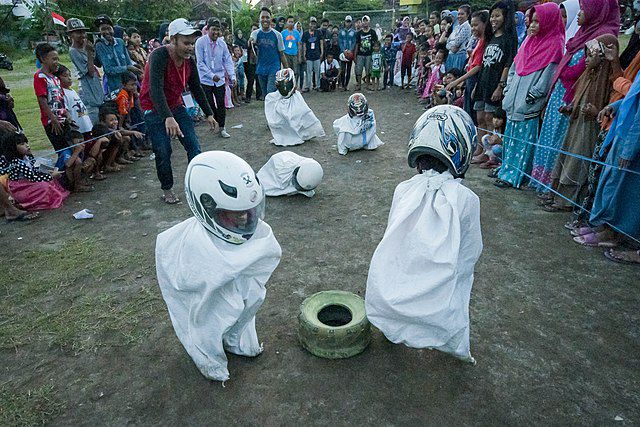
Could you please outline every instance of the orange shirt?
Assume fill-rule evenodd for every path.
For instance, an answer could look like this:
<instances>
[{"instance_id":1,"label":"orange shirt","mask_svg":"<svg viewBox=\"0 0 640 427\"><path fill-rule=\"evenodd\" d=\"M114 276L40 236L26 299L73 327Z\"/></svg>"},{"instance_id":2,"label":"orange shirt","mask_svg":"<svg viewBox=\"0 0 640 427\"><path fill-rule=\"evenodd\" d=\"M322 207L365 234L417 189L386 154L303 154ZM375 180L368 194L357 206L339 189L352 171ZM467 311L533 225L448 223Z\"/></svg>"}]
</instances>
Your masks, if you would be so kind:
<instances>
[{"instance_id":1,"label":"orange shirt","mask_svg":"<svg viewBox=\"0 0 640 427\"><path fill-rule=\"evenodd\" d=\"M121 89L116 98L116 104L118 105L118 109L119 113L123 118L127 116L129 112L134 106L134 99L124 88Z\"/></svg>"}]
</instances>

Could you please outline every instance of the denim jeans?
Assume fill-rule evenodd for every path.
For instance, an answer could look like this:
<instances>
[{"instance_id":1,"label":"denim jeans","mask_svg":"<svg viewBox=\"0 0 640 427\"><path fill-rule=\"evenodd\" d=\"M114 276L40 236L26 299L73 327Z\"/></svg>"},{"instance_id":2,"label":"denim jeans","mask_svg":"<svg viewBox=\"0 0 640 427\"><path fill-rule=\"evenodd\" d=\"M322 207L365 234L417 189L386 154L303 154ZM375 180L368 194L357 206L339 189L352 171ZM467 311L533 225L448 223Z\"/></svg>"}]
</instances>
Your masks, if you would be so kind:
<instances>
[{"instance_id":1,"label":"denim jeans","mask_svg":"<svg viewBox=\"0 0 640 427\"><path fill-rule=\"evenodd\" d=\"M165 121L157 113L150 111L146 111L144 116L147 133L151 141L155 159L157 174L162 190L170 190L173 186L174 182L171 164L171 156L172 152L171 139L167 133L165 127ZM193 121L187 112L184 106L179 106L172 111L173 116L178 124L183 135L179 140L187 152L188 161L190 161L197 155L201 153L199 142L194 127Z\"/></svg>"},{"instance_id":2,"label":"denim jeans","mask_svg":"<svg viewBox=\"0 0 640 427\"><path fill-rule=\"evenodd\" d=\"M320 65L321 61L319 60L311 61L307 59L306 64L307 64L306 73L305 84L304 89L310 89L312 85L311 84L313 80L313 88L320 88ZM315 71L315 76L313 75Z\"/></svg>"},{"instance_id":3,"label":"denim jeans","mask_svg":"<svg viewBox=\"0 0 640 427\"><path fill-rule=\"evenodd\" d=\"M266 94L271 93L276 91L275 82L275 72L265 75L257 75L261 90L262 90L262 97L266 97ZM266 92L265 90L266 87Z\"/></svg>"}]
</instances>

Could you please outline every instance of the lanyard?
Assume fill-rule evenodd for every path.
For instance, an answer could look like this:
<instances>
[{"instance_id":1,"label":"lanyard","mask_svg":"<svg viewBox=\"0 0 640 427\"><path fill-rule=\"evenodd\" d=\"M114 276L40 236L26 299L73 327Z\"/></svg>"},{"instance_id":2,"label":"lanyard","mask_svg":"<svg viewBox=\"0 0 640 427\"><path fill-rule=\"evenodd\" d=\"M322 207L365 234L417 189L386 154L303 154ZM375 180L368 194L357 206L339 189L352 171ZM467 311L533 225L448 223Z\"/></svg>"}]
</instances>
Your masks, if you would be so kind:
<instances>
[{"instance_id":1,"label":"lanyard","mask_svg":"<svg viewBox=\"0 0 640 427\"><path fill-rule=\"evenodd\" d=\"M176 71L178 71L180 78L181 77L180 81L182 85L181 89L183 92L186 88L187 79L186 74L186 59L183 63L180 69L178 67L174 60L173 62L176 69ZM181 72L181 76L180 77L180 72Z\"/></svg>"}]
</instances>

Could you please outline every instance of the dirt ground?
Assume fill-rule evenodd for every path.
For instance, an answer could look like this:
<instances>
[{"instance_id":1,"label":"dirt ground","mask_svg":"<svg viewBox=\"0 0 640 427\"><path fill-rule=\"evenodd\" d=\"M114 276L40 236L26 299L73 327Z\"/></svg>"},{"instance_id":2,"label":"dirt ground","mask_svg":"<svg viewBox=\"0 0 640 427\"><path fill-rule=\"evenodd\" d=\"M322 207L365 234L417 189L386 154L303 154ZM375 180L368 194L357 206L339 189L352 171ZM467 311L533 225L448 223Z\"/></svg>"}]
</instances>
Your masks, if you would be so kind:
<instances>
[{"instance_id":1,"label":"dirt ground","mask_svg":"<svg viewBox=\"0 0 640 427\"><path fill-rule=\"evenodd\" d=\"M73 195L61 210L45 213L33 224L0 224L1 258L0 285L0 424L117 425L129 424L194 425L233 423L250 425L333 424L413 425L418 424L579 424L640 423L639 315L638 268L609 263L600 250L583 248L572 242L563 226L567 216L539 211L530 192L495 189L485 172L472 168L466 182L481 198L484 253L478 262L471 303L471 350L478 363L472 367L438 352L391 345L378 330L366 352L350 359L333 361L316 358L303 350L297 341L297 315L302 299L320 290L341 289L364 295L369 260L384 231L394 187L414 174L406 165L406 143L413 124L421 112L412 95L396 90L367 94L378 119L378 132L385 145L373 152L360 151L338 156L330 124L345 111L346 93L310 94L305 98L324 125L327 136L291 149L297 153L317 159L325 169L325 180L312 200L301 196L268 199L266 217L283 249L282 261L268 284L267 299L257 317L258 333L266 352L254 359L230 356L230 379L224 387L201 376L175 336L155 279L154 248L156 234L191 216L186 202L173 207L162 203L153 161L146 159L96 185L96 193ZM270 144L262 103L256 102L229 112L227 127L243 123L243 129L229 129L232 139L213 137L202 124L198 129L204 150L221 149L239 154L257 170L279 148ZM186 155L178 145L173 155L177 194L182 195ZM84 207L95 210L94 220L76 221L70 215Z\"/></svg>"}]
</instances>

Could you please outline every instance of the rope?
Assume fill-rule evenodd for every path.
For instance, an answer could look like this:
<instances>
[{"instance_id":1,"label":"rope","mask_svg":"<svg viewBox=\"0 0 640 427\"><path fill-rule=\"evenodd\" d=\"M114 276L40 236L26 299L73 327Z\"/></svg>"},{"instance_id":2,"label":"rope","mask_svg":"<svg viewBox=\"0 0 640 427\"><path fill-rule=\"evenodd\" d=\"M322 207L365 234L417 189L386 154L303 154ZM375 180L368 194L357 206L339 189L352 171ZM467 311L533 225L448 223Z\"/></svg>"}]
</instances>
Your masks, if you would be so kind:
<instances>
[{"instance_id":1,"label":"rope","mask_svg":"<svg viewBox=\"0 0 640 427\"><path fill-rule=\"evenodd\" d=\"M52 152L47 154L44 154L44 156L51 156L58 153L77 146L93 141L97 140L101 138L115 133L121 131L119 130L115 130L98 136L66 147ZM134 128L144 123L145 122L141 122L130 126Z\"/></svg>"},{"instance_id":2,"label":"rope","mask_svg":"<svg viewBox=\"0 0 640 427\"><path fill-rule=\"evenodd\" d=\"M618 165L614 165L591 158L565 151L565 150L528 141L511 136L506 136L500 133L482 128L477 126L477 129L500 136L503 140L506 139L523 142L529 145L536 146L555 151L562 154L577 158L581 160L590 162L598 164L602 166L610 167L626 172L638 175L640 175L640 171L637 171L619 167Z\"/></svg>"}]
</instances>

